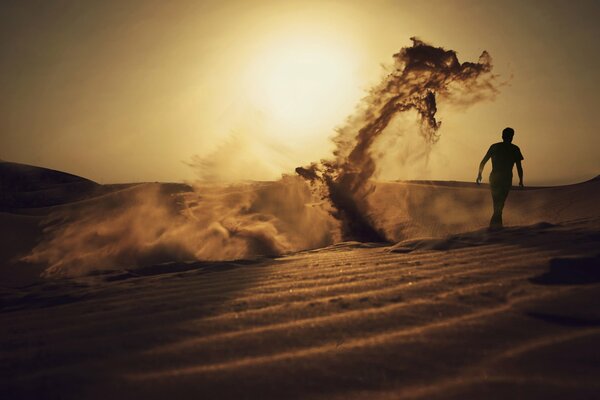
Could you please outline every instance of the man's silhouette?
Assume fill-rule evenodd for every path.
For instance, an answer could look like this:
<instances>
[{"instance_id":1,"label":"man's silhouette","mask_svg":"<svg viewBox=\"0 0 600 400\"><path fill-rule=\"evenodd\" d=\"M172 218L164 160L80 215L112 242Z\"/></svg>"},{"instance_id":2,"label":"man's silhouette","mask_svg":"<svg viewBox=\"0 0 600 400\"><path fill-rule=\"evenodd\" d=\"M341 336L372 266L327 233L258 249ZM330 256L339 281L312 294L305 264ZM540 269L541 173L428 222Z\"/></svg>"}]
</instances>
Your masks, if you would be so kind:
<instances>
[{"instance_id":1,"label":"man's silhouette","mask_svg":"<svg viewBox=\"0 0 600 400\"><path fill-rule=\"evenodd\" d=\"M491 228L502 228L502 213L504 204L512 185L512 175L513 165L516 163L519 179L519 185L523 188L523 171L521 161L524 159L518 146L511 143L514 135L514 130L508 127L503 130L502 135L503 142L496 143L491 146L481 162L479 168L479 172L476 181L478 185L482 179L482 173L486 163L491 157L492 161L492 170L489 179L493 202L494 211L490 223Z\"/></svg>"}]
</instances>

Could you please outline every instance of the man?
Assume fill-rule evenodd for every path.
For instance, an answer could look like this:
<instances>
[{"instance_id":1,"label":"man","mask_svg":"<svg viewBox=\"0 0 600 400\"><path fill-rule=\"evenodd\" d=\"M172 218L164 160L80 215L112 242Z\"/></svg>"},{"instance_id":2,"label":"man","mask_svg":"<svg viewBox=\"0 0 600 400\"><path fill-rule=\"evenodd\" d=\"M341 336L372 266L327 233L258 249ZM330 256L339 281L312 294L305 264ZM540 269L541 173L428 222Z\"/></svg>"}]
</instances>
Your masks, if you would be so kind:
<instances>
[{"instance_id":1,"label":"man","mask_svg":"<svg viewBox=\"0 0 600 400\"><path fill-rule=\"evenodd\" d=\"M490 223L490 228L501 228L503 224L502 221L502 213L504 204L512 185L512 175L513 165L516 163L519 179L519 186L523 188L523 171L521 161L524 159L518 146L511 143L514 135L514 130L508 127L503 130L502 135L503 142L493 144L489 149L480 164L476 183L479 184L482 179L482 173L486 163L491 157L492 161L492 171L489 178L493 202L494 211Z\"/></svg>"}]
</instances>

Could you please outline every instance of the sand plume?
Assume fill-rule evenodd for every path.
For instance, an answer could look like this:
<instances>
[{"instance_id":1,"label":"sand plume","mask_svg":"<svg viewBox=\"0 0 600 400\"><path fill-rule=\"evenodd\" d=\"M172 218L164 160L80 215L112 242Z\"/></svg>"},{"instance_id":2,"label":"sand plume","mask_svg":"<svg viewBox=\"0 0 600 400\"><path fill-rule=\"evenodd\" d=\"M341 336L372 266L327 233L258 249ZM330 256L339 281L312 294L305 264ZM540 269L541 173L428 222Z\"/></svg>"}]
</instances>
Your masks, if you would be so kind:
<instances>
[{"instance_id":1,"label":"sand plume","mask_svg":"<svg viewBox=\"0 0 600 400\"><path fill-rule=\"evenodd\" d=\"M394 68L378 85L373 88L353 116L349 118L347 124L339 129L334 141L336 145L333 159L314 163L307 167L297 167L296 172L312 183L322 195L331 201L335 209L335 216L342 221L344 238L371 241L385 240L383 233L377 230L368 216L366 198L372 189L369 180L376 174L376 160L372 154L372 146L397 115L411 111L417 112L420 131L424 141L423 147L436 143L441 123L436 117L438 99L463 105L468 105L493 96L497 91L492 72L491 56L484 51L477 62L459 62L455 51L429 45L413 37L413 45L402 49L394 55Z\"/></svg>"}]
</instances>

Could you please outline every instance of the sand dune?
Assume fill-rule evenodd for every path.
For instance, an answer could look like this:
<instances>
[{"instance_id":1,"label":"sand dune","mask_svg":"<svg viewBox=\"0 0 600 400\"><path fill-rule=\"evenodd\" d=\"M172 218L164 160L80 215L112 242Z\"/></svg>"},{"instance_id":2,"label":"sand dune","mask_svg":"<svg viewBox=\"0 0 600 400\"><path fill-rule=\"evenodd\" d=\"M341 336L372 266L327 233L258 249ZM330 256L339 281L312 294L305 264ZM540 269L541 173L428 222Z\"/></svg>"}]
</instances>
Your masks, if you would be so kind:
<instances>
[{"instance_id":1,"label":"sand dune","mask_svg":"<svg viewBox=\"0 0 600 400\"><path fill-rule=\"evenodd\" d=\"M488 186L461 182L401 182L397 183L379 183L371 198L373 217L386 234L395 241L422 236L440 236L479 229L488 225L490 216L491 202ZM504 212L504 220L506 225L530 225L540 222L558 223L581 218L599 217L598 197L600 193L600 176L589 181L566 186L513 188L509 195Z\"/></svg>"},{"instance_id":2,"label":"sand dune","mask_svg":"<svg viewBox=\"0 0 600 400\"><path fill-rule=\"evenodd\" d=\"M74 175L50 169L22 164L7 162L0 162L0 211L13 211L24 208L34 208L52 206L82 199L88 196L101 187L97 183Z\"/></svg>"},{"instance_id":3,"label":"sand dune","mask_svg":"<svg viewBox=\"0 0 600 400\"><path fill-rule=\"evenodd\" d=\"M257 257L251 260L170 262L104 270L75 278L45 279L26 285L2 283L0 390L6 398L326 398L595 398L599 396L600 314L596 305L600 290L600 180L575 185L515 191L510 195L505 218L510 227L497 233L483 229L489 218L490 199L485 187L421 182L379 183L371 199L374 220L396 244L338 243L272 258ZM3 249L3 278L22 266L5 261L44 236L37 224L50 211L37 208L1 215L3 238L14 231L13 248ZM136 189L132 187L53 207L68 209L121 201Z\"/></svg>"}]
</instances>

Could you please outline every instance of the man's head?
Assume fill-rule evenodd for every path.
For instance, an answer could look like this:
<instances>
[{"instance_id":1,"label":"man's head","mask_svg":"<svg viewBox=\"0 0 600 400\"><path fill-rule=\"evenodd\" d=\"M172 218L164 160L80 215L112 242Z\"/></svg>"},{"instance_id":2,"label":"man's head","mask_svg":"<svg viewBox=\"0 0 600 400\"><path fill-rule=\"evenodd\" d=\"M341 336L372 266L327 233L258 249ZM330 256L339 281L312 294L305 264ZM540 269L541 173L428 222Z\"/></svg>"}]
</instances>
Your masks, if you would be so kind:
<instances>
[{"instance_id":1,"label":"man's head","mask_svg":"<svg viewBox=\"0 0 600 400\"><path fill-rule=\"evenodd\" d=\"M512 142L512 140L514 136L514 129L507 127L502 132L502 138L504 142L508 142L508 143Z\"/></svg>"}]
</instances>

